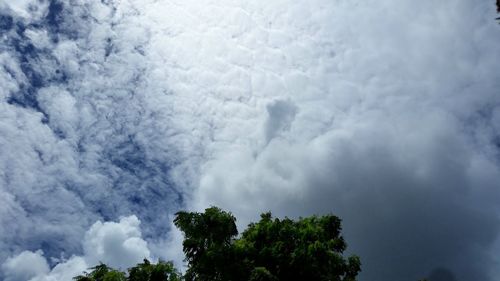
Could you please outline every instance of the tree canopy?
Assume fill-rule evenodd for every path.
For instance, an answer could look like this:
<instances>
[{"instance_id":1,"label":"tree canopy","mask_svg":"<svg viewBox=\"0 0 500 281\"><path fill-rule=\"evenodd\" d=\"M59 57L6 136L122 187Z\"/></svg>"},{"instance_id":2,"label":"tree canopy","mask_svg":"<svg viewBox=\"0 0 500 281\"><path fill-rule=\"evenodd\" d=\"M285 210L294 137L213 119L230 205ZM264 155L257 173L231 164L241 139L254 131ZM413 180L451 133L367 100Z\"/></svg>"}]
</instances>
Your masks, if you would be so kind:
<instances>
[{"instance_id":1,"label":"tree canopy","mask_svg":"<svg viewBox=\"0 0 500 281\"><path fill-rule=\"evenodd\" d=\"M337 280L354 281L360 269L360 261L358 257L352 256L346 259L342 255L347 246L343 238L340 234L341 228L341 221L338 217L331 215L318 217L313 216L295 221L288 218L281 220L277 218L273 219L271 213L261 214L261 219L258 223L250 224L247 230L243 232L242 237L235 242L236 247L243 253L246 261L250 264L251 276L260 272L257 276L263 276L264 272L268 279L255 279L259 280Z\"/></svg>"},{"instance_id":2,"label":"tree canopy","mask_svg":"<svg viewBox=\"0 0 500 281\"><path fill-rule=\"evenodd\" d=\"M172 262L165 262L160 260L157 264L152 264L148 259L144 259L143 263L140 263L135 266L128 269L128 274L109 267L102 263L92 268L92 272L86 272L82 275L77 276L73 278L76 281L180 281L182 280L180 272L176 270Z\"/></svg>"},{"instance_id":3,"label":"tree canopy","mask_svg":"<svg viewBox=\"0 0 500 281\"><path fill-rule=\"evenodd\" d=\"M205 209L205 213L187 212L178 212L173 222L184 234L183 250L188 264L188 268L184 277L187 281L194 280L211 280L215 281L230 280L242 280L238 278L241 272L240 258L235 251L234 244L235 238L238 233L237 228L235 223L236 219L231 213L223 211L215 207Z\"/></svg>"},{"instance_id":4,"label":"tree canopy","mask_svg":"<svg viewBox=\"0 0 500 281\"><path fill-rule=\"evenodd\" d=\"M289 218L280 219L272 217L271 213L262 213L260 221L253 223L239 236L236 225L236 219L231 213L212 206L202 213L194 212L177 212L173 223L184 233L183 250L188 268L183 276L175 269L172 262L160 262L153 264L147 260L129 269L127 274L101 264L93 268L91 272L75 277L75 281L177 281L266 281L297 280L320 281L355 281L360 269L360 259L356 256L344 257L343 253L346 249L347 245L341 234L341 220L334 215L314 216L293 220Z\"/></svg>"}]
</instances>

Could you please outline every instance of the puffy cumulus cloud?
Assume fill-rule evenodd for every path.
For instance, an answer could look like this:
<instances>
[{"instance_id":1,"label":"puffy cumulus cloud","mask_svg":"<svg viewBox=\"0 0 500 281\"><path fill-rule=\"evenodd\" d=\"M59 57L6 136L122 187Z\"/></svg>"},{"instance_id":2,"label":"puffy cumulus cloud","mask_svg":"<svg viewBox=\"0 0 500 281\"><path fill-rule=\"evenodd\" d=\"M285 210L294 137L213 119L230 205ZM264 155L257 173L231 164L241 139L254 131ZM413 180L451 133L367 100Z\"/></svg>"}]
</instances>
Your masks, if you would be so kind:
<instances>
[{"instance_id":1,"label":"puffy cumulus cloud","mask_svg":"<svg viewBox=\"0 0 500 281\"><path fill-rule=\"evenodd\" d=\"M50 271L49 266L43 255L43 251L32 252L28 251L24 251L15 257L9 258L2 264L2 270L4 273L4 280L9 281L25 281L30 279L38 275L45 274Z\"/></svg>"},{"instance_id":2,"label":"puffy cumulus cloud","mask_svg":"<svg viewBox=\"0 0 500 281\"><path fill-rule=\"evenodd\" d=\"M46 258L41 250L34 252L28 251L24 251L17 256L8 258L2 265L2 270L6 281L51 281L70 280L75 276L81 274L90 267L102 262L109 266L123 270L140 262L145 258L151 259L150 253L147 242L141 238L140 222L136 216L122 217L119 222L104 222L98 221L94 223L86 233L83 242L84 256L72 256L68 259L57 259L54 267L50 269Z\"/></svg>"},{"instance_id":3,"label":"puffy cumulus cloud","mask_svg":"<svg viewBox=\"0 0 500 281\"><path fill-rule=\"evenodd\" d=\"M73 256L69 259L61 262L55 265L50 272L44 273L40 273L29 279L23 279L21 280L34 281L51 281L70 280L74 277L82 274L83 272L88 270L89 266L86 262L84 258L77 256Z\"/></svg>"},{"instance_id":4,"label":"puffy cumulus cloud","mask_svg":"<svg viewBox=\"0 0 500 281\"><path fill-rule=\"evenodd\" d=\"M131 216L120 219L119 223L111 222L107 222L103 223L99 221L94 224L86 233L84 241L84 253L89 264L96 264L99 262L103 262L113 267L119 268L123 269L140 262L145 258L150 259L150 252L145 241L141 237L141 233L139 227L140 222L135 216Z\"/></svg>"},{"instance_id":5,"label":"puffy cumulus cloud","mask_svg":"<svg viewBox=\"0 0 500 281\"><path fill-rule=\"evenodd\" d=\"M500 32L494 20L494 3L467 0L421 1L345 1L315 0L241 1L227 0L137 1L50 0L42 1L0 1L0 84L0 223L0 261L25 249L42 249L49 260L64 253L100 258L117 249L145 255L144 243L134 237L134 219L122 222L126 227L104 223L93 225L94 236L85 238L84 232L95 220L113 220L135 213L142 223L144 239L156 246L153 255L170 255L181 239L178 232L168 233L172 214L180 207L202 209L213 203L236 213L241 227L264 211L293 216L332 212L342 217L349 248L363 258L362 280L416 280L425 276L455 276L460 280L493 280L496 263L493 253L498 234L499 130ZM89 252L82 240L107 246L100 252Z\"/></svg>"}]
</instances>

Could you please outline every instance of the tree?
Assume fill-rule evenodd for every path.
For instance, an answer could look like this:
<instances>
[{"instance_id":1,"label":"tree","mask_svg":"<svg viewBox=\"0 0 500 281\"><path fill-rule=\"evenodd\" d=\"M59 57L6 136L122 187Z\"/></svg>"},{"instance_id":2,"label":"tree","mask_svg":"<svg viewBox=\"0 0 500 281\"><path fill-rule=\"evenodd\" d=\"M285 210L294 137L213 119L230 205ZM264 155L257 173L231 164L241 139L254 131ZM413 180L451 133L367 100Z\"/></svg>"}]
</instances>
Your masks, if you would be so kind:
<instances>
[{"instance_id":1,"label":"tree","mask_svg":"<svg viewBox=\"0 0 500 281\"><path fill-rule=\"evenodd\" d=\"M144 259L143 263L138 264L134 267L128 269L129 275L127 280L130 281L181 281L181 275L175 268L172 262L165 262L160 260L157 264L152 264L146 259Z\"/></svg>"},{"instance_id":2,"label":"tree","mask_svg":"<svg viewBox=\"0 0 500 281\"><path fill-rule=\"evenodd\" d=\"M168 262L160 261L156 264L152 264L145 258L144 262L128 269L128 278L124 272L113 269L102 263L92 268L92 272L86 272L82 275L72 278L77 281L182 281L181 275L175 268L172 262Z\"/></svg>"},{"instance_id":3,"label":"tree","mask_svg":"<svg viewBox=\"0 0 500 281\"><path fill-rule=\"evenodd\" d=\"M498 0L496 1L497 13L500 13L500 0ZM500 17L497 17L499 18L495 18L498 20L500 20Z\"/></svg>"},{"instance_id":4,"label":"tree","mask_svg":"<svg viewBox=\"0 0 500 281\"><path fill-rule=\"evenodd\" d=\"M258 275L263 276L268 274L278 280L299 280L324 281L328 280L341 281L354 281L360 270L360 260L355 255L345 259L342 255L347 246L343 238L340 234L341 228L341 221L337 216L329 215L319 217L315 216L300 219L296 221L286 218L282 220L278 219L273 219L271 213L261 214L261 220L257 223L250 224L248 228L236 242L236 246L244 253L255 274L255 270L262 272L264 268L268 273ZM255 280L272 280L274 279L264 279Z\"/></svg>"},{"instance_id":5,"label":"tree","mask_svg":"<svg viewBox=\"0 0 500 281\"><path fill-rule=\"evenodd\" d=\"M124 273L111 268L101 262L100 264L92 268L92 272L86 272L82 275L72 278L77 281L127 281Z\"/></svg>"},{"instance_id":6,"label":"tree","mask_svg":"<svg viewBox=\"0 0 500 281\"><path fill-rule=\"evenodd\" d=\"M299 280L322 281L354 281L360 270L360 260L355 255L345 259L342 255L346 248L346 243L340 234L341 228L341 222L338 217L331 215L318 217L314 216L295 221L288 218L282 219L273 219L271 213L262 214L260 222L250 224L239 239L236 239L237 232L234 217L231 213L225 212L215 207L206 209L204 213L195 213L181 212L177 213L174 223L184 234L185 238L183 248L189 268L185 276L187 281L212 281L247 280L258 281Z\"/></svg>"},{"instance_id":7,"label":"tree","mask_svg":"<svg viewBox=\"0 0 500 281\"><path fill-rule=\"evenodd\" d=\"M234 280L242 280L237 278L239 274L241 266L235 261L239 260L233 248L233 242L238 232L235 223L236 219L231 213L223 211L216 207L207 208L204 213L190 212L177 212L173 223L184 233L183 249L188 263L188 268L184 277L188 281L209 280L213 281Z\"/></svg>"}]
</instances>

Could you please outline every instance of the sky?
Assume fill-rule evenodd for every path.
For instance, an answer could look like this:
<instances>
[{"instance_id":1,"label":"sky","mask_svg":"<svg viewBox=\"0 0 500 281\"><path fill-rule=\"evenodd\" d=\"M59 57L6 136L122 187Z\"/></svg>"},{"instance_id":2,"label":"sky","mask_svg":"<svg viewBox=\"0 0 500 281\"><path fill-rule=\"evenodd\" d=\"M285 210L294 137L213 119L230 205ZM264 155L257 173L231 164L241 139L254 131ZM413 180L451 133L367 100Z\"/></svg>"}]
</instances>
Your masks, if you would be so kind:
<instances>
[{"instance_id":1,"label":"sky","mask_svg":"<svg viewBox=\"0 0 500 281\"><path fill-rule=\"evenodd\" d=\"M65 281L100 261L124 269L146 258L172 260L182 268L182 234L172 226L172 217L178 210L201 211L214 204L235 214L240 232L263 212L270 211L280 218L332 213L341 217L349 254L359 254L363 265L359 281L408 281L426 277L433 281L491 281L500 279L500 73L500 27L495 20L494 1L452 0L273 0L0 0L0 279L8 281Z\"/></svg>"}]
</instances>

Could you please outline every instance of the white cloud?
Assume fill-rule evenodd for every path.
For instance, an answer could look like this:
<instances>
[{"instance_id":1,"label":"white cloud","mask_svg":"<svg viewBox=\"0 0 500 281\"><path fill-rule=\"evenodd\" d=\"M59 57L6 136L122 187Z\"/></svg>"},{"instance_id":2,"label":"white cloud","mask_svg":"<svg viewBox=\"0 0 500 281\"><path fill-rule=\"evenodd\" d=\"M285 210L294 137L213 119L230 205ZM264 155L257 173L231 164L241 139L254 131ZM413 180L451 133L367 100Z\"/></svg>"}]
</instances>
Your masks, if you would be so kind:
<instances>
[{"instance_id":1,"label":"white cloud","mask_svg":"<svg viewBox=\"0 0 500 281\"><path fill-rule=\"evenodd\" d=\"M2 264L2 270L4 273L5 281L24 281L29 280L34 277L38 275L46 274L50 271L49 266L43 255L43 251L32 252L28 251L24 251L15 257L9 258Z\"/></svg>"},{"instance_id":2,"label":"white cloud","mask_svg":"<svg viewBox=\"0 0 500 281\"><path fill-rule=\"evenodd\" d=\"M10 9L17 15L21 17L26 18L33 19L42 17L46 13L48 5L48 1L41 1L43 2L32 0L16 0L18 1L0 0L0 8L5 9Z\"/></svg>"},{"instance_id":3,"label":"white cloud","mask_svg":"<svg viewBox=\"0 0 500 281\"><path fill-rule=\"evenodd\" d=\"M139 227L140 222L135 216L125 217L120 219L119 223L111 222L107 222L103 223L99 221L94 224L85 235L83 244L85 256L88 264L96 264L102 262L112 267L125 269L140 262L145 258L150 259L150 252L147 246L147 242L142 239Z\"/></svg>"},{"instance_id":4,"label":"white cloud","mask_svg":"<svg viewBox=\"0 0 500 281\"><path fill-rule=\"evenodd\" d=\"M54 281L69 280L101 262L106 264L111 267L123 270L135 265L140 262L145 258L151 260L150 252L147 242L142 239L141 232L139 227L140 223L136 216L122 217L119 222L104 222L98 221L94 223L86 233L83 242L84 256L73 256L66 260L60 260L51 270L46 259L41 249L35 252L28 251L24 251L17 256L8 258L1 266L6 281Z\"/></svg>"},{"instance_id":5,"label":"white cloud","mask_svg":"<svg viewBox=\"0 0 500 281\"><path fill-rule=\"evenodd\" d=\"M88 271L89 266L86 262L84 258L76 256L72 256L71 258L67 260L56 265L49 273L45 274L40 274L28 280L31 281L55 281L72 280L73 277L80 275L85 271Z\"/></svg>"}]
</instances>

